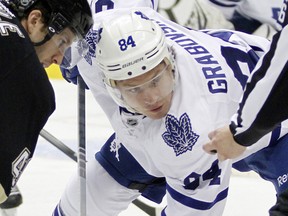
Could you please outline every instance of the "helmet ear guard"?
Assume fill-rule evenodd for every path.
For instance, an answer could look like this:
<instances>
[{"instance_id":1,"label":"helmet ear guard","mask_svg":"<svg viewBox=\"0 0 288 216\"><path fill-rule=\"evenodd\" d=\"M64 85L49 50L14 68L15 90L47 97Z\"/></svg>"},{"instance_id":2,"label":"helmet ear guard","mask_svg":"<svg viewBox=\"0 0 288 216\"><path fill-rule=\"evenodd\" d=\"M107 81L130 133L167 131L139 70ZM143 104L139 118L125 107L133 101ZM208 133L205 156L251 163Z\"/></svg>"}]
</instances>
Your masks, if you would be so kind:
<instances>
[{"instance_id":1,"label":"helmet ear guard","mask_svg":"<svg viewBox=\"0 0 288 216\"><path fill-rule=\"evenodd\" d=\"M23 16L25 12L26 11L33 5L34 5L37 0L7 0L8 4L13 8L13 10L17 12L17 14L20 18L23 17Z\"/></svg>"}]
</instances>

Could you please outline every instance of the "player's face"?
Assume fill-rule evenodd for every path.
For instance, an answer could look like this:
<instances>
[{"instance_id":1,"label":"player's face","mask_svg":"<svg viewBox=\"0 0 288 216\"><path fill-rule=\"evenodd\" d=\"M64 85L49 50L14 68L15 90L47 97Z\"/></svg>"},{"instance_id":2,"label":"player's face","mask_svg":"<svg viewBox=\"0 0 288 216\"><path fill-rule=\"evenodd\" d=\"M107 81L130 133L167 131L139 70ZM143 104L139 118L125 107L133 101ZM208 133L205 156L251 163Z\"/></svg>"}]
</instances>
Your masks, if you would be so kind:
<instances>
[{"instance_id":1,"label":"player's face","mask_svg":"<svg viewBox=\"0 0 288 216\"><path fill-rule=\"evenodd\" d=\"M35 46L36 52L40 61L43 65L45 67L49 67L52 63L60 65L63 59L64 54L66 49L71 46L72 42L75 41L76 37L74 33L68 28L65 28L60 34L56 34L49 40L42 45L40 46Z\"/></svg>"},{"instance_id":2,"label":"player's face","mask_svg":"<svg viewBox=\"0 0 288 216\"><path fill-rule=\"evenodd\" d=\"M174 84L174 78L172 70L171 64L166 64L164 61L148 72L137 77L130 79L121 81L117 81L117 87L120 91L124 101L131 107L140 113L144 115L153 119L158 119L164 117L169 111L172 99Z\"/></svg>"},{"instance_id":3,"label":"player's face","mask_svg":"<svg viewBox=\"0 0 288 216\"><path fill-rule=\"evenodd\" d=\"M64 53L67 48L72 44L76 37L74 33L68 28L65 28L60 34L56 34L50 39L40 46L35 46L36 53L40 61L44 67L47 67L53 63L60 64L63 58ZM40 10L32 10L26 19L21 19L21 23L26 30L32 42L35 43L43 41L48 32L47 26L45 26L42 20L43 19L42 14Z\"/></svg>"}]
</instances>

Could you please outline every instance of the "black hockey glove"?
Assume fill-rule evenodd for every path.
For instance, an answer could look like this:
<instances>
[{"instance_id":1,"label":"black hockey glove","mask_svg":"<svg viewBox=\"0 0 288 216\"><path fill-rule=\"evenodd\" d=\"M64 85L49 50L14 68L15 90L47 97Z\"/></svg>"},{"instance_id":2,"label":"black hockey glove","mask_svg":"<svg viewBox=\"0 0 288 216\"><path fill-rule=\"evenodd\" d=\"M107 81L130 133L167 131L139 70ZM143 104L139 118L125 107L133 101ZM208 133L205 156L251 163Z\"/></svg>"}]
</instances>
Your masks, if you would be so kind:
<instances>
[{"instance_id":1,"label":"black hockey glove","mask_svg":"<svg viewBox=\"0 0 288 216\"><path fill-rule=\"evenodd\" d=\"M288 214L288 189L287 189L281 193L277 195L277 199L276 203L269 211L269 216L287 216Z\"/></svg>"}]
</instances>

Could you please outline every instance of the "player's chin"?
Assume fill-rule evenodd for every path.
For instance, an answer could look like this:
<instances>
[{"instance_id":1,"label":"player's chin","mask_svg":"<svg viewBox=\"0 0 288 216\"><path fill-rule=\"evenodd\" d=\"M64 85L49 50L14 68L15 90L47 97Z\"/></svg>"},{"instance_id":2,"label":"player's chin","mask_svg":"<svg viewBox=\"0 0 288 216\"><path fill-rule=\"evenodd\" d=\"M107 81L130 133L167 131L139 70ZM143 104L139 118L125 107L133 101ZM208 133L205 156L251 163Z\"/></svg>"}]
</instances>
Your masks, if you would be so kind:
<instances>
[{"instance_id":1,"label":"player's chin","mask_svg":"<svg viewBox=\"0 0 288 216\"><path fill-rule=\"evenodd\" d=\"M156 114L158 115L152 114L147 114L146 116L154 120L157 120L162 118L166 115L162 115Z\"/></svg>"},{"instance_id":2,"label":"player's chin","mask_svg":"<svg viewBox=\"0 0 288 216\"><path fill-rule=\"evenodd\" d=\"M46 62L42 62L42 66L45 68L47 68L52 64L47 62Z\"/></svg>"}]
</instances>

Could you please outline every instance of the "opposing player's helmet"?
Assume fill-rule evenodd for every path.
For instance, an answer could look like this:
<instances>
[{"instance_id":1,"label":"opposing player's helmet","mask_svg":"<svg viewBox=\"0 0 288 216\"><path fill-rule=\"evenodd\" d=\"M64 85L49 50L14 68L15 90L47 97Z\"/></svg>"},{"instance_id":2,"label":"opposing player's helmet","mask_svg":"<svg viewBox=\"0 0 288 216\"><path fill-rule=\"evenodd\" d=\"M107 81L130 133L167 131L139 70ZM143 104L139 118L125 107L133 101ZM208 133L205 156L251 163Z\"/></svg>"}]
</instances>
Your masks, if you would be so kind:
<instances>
[{"instance_id":1,"label":"opposing player's helmet","mask_svg":"<svg viewBox=\"0 0 288 216\"><path fill-rule=\"evenodd\" d=\"M77 34L78 38L84 38L87 33L92 25L93 21L91 11L87 0L8 0L8 3L17 14L20 18L35 5L39 2L42 2L48 6L47 10L49 15L50 12L50 17L48 23L49 36L52 37L55 33L58 34L67 27L69 27Z\"/></svg>"},{"instance_id":2,"label":"opposing player's helmet","mask_svg":"<svg viewBox=\"0 0 288 216\"><path fill-rule=\"evenodd\" d=\"M104 75L104 80L108 91L113 98L119 105L127 108L132 111L127 104L123 101L119 92L115 88L115 80L125 80L139 76L149 71L161 63L165 59L171 63L171 55L168 48L164 34L160 26L148 18L142 13L138 11L135 11L128 14L105 21L100 25L99 32L99 36L96 48L96 60Z\"/></svg>"}]
</instances>

